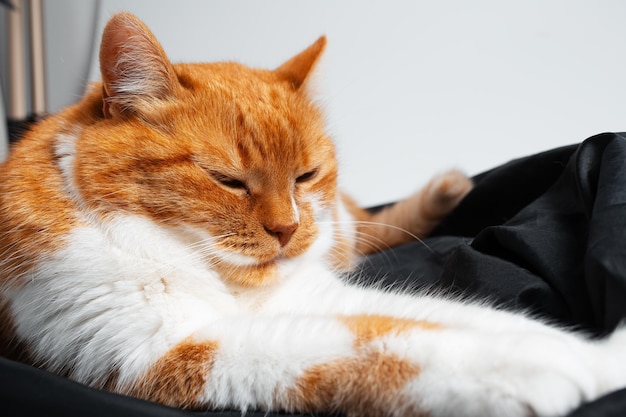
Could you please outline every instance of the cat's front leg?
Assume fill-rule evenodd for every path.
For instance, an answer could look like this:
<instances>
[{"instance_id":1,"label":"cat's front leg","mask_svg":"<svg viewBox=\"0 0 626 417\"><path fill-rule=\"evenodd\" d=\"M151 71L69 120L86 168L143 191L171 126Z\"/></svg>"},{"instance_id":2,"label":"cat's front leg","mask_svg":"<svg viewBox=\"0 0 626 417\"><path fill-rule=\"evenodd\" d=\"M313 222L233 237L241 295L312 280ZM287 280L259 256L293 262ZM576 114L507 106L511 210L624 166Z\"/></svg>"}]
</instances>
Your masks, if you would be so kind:
<instances>
[{"instance_id":1,"label":"cat's front leg","mask_svg":"<svg viewBox=\"0 0 626 417\"><path fill-rule=\"evenodd\" d=\"M197 408L282 410L292 412L339 412L357 416L499 416L522 417L563 415L580 404L616 387L617 381L603 387L598 358L602 358L605 369L613 361L621 361L624 355L608 342L598 344L580 343L529 332L485 333L446 326L433 322L376 315L321 316L285 316L232 317L218 320L173 347L124 392L170 405Z\"/></svg>"},{"instance_id":2,"label":"cat's front leg","mask_svg":"<svg viewBox=\"0 0 626 417\"><path fill-rule=\"evenodd\" d=\"M452 329L442 330L435 341L428 333L422 337L418 351L414 354L423 363L420 376L407 385L406 392L419 397L421 407L429 412L431 416L450 417L459 415L470 416L563 416L583 403L600 395L593 370L586 363L591 352L577 352L577 347L568 345L567 341L539 334L513 332L487 333Z\"/></svg>"},{"instance_id":3,"label":"cat's front leg","mask_svg":"<svg viewBox=\"0 0 626 417\"><path fill-rule=\"evenodd\" d=\"M173 347L131 384L116 390L124 393L176 407L199 409L279 410L291 412L307 412L322 413L339 412L354 416L422 415L415 400L403 393L403 388L420 374L420 366L404 356L380 347L370 348L366 346L372 340L394 330L394 328L376 329L378 323L367 324L370 318L352 317L260 316L225 318L211 324Z\"/></svg>"}]
</instances>

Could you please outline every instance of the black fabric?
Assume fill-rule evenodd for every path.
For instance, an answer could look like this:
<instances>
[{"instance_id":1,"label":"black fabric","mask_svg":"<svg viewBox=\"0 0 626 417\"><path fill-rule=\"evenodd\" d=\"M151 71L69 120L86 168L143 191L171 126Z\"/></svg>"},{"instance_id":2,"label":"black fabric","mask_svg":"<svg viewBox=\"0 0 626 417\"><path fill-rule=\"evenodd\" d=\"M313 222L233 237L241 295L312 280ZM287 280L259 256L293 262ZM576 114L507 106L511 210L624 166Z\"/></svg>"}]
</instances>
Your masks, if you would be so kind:
<instances>
[{"instance_id":1,"label":"black fabric","mask_svg":"<svg viewBox=\"0 0 626 417\"><path fill-rule=\"evenodd\" d=\"M576 327L599 336L612 331L626 315L626 198L626 135L608 133L595 136L578 145L567 146L513 161L475 177L475 188L448 219L427 239L371 256L363 264L360 271L371 280L401 286L436 288L470 297L487 298L506 308L528 310L559 323ZM237 412L195 413L180 411L91 389L31 367L0 359L0 406L2 415L23 416L114 416L119 417L168 416L236 416ZM626 415L626 389L584 405L569 417L609 417ZM258 417L267 413L251 414Z\"/></svg>"}]
</instances>

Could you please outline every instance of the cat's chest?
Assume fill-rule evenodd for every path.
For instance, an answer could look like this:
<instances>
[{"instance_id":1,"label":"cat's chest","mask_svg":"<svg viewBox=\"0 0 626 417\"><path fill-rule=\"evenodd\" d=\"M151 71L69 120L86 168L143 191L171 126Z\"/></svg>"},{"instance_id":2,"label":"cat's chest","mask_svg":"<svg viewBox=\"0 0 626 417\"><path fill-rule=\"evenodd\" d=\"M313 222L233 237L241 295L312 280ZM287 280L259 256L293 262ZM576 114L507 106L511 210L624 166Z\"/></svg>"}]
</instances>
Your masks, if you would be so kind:
<instances>
[{"instance_id":1,"label":"cat's chest","mask_svg":"<svg viewBox=\"0 0 626 417\"><path fill-rule=\"evenodd\" d=\"M265 315L296 314L325 314L332 312L345 294L345 287L339 280L337 275L328 268L322 260L299 260L286 263L279 271L280 276L273 285L252 288L228 287L229 291L236 303L237 307L241 313Z\"/></svg>"},{"instance_id":2,"label":"cat's chest","mask_svg":"<svg viewBox=\"0 0 626 417\"><path fill-rule=\"evenodd\" d=\"M56 281L55 288L40 288L41 292L67 289L80 292L96 291L103 295L98 298L99 302L110 304L110 308L143 309L147 312L152 311L165 319L171 316L249 314L277 314L288 312L324 311L337 296L339 285L336 277L317 256L306 256L285 262L280 265L272 285L245 288L229 285L206 260L189 250L189 245L182 243L178 237L163 232L141 218L122 217L105 225L86 227L73 231L66 239L67 245L41 268L45 271L56 270L60 281ZM91 270L85 275L84 264L88 258Z\"/></svg>"}]
</instances>

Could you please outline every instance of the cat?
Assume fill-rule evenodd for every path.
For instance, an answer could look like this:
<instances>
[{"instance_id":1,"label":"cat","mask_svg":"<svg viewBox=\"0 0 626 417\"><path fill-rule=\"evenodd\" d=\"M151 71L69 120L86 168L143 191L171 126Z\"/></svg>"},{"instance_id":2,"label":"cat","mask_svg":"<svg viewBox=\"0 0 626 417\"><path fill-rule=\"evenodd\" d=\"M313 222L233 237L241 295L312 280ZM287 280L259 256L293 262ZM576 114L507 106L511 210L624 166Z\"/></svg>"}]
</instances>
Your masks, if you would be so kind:
<instances>
[{"instance_id":1,"label":"cat","mask_svg":"<svg viewBox=\"0 0 626 417\"><path fill-rule=\"evenodd\" d=\"M344 283L341 272L356 267L360 256L426 236L472 188L471 180L455 170L437 176L413 196L376 212L365 210L337 189L338 166L320 108L311 97L310 80L327 41L324 37L274 70L257 70L236 63L172 64L150 30L135 16L124 13L113 16L103 31L100 53L102 82L94 84L79 103L41 121L12 150L8 161L0 167L0 282L2 324L0 332L2 354L66 376L87 385L180 408L201 409L273 410L308 413L338 412L353 416L557 416L626 384L626 332L620 329L604 340L592 340L514 312L499 311L486 303L457 301L437 296L379 289Z\"/></svg>"}]
</instances>

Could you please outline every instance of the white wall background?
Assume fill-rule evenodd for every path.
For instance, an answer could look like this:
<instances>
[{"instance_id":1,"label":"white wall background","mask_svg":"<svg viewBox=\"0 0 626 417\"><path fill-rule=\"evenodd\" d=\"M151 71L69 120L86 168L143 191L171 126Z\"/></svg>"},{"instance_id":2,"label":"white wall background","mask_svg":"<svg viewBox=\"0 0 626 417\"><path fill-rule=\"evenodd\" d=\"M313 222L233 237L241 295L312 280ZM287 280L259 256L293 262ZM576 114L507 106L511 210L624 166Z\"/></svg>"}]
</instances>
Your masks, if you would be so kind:
<instances>
[{"instance_id":1,"label":"white wall background","mask_svg":"<svg viewBox=\"0 0 626 417\"><path fill-rule=\"evenodd\" d=\"M328 36L329 44L318 83L327 109L330 132L337 142L342 168L342 184L363 204L370 205L395 200L415 189L434 173L455 166L473 174L517 157L558 146L573 143L599 132L626 130L626 3L622 0L473 0L317 0L313 1L261 0L46 0L50 101L52 109L76 100L86 78L97 79L97 46L87 60L85 43L91 42L91 21L98 35L107 19L121 9L137 14L152 29L173 61L235 60L254 66L274 68L323 34ZM89 76L76 75L77 68L89 67ZM56 85L66 90L52 92Z\"/></svg>"}]
</instances>

